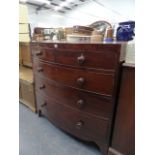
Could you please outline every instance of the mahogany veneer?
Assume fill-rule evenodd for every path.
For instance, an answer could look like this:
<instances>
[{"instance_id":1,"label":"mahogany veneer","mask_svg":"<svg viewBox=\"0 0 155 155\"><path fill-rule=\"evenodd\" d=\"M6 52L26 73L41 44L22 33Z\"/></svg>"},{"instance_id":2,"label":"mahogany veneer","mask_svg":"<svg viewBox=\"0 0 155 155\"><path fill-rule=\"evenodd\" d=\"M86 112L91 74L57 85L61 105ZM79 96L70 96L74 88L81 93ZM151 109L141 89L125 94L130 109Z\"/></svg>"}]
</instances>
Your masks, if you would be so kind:
<instances>
[{"instance_id":1,"label":"mahogany veneer","mask_svg":"<svg viewBox=\"0 0 155 155\"><path fill-rule=\"evenodd\" d=\"M46 116L53 124L71 134L84 140L95 142L99 147L104 155L107 155L110 139L113 116L117 93L117 88L119 76L119 69L122 61L120 61L121 51L121 44L101 44L69 43L39 42L31 42L31 49L33 60L33 65L35 81L35 85L38 114Z\"/></svg>"}]
</instances>

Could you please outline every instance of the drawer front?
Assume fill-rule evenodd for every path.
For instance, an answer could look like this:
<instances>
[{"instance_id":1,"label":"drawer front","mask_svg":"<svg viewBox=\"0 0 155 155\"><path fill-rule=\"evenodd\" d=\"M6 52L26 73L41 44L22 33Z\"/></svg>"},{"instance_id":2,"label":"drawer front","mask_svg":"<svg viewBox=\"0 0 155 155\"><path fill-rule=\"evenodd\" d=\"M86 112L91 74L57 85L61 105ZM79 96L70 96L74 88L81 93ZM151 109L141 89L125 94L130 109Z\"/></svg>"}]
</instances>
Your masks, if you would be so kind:
<instances>
[{"instance_id":1,"label":"drawer front","mask_svg":"<svg viewBox=\"0 0 155 155\"><path fill-rule=\"evenodd\" d=\"M55 62L57 63L74 66L88 68L99 68L112 70L116 69L119 59L119 54L118 50L120 50L120 47L116 46L98 45L99 46L87 44L82 44L78 45L74 44L49 44L51 45L45 44L39 44L35 46L33 44L32 49L32 51L33 55L40 59L47 61L53 61L53 57L55 57ZM35 54L37 53L38 55Z\"/></svg>"},{"instance_id":2,"label":"drawer front","mask_svg":"<svg viewBox=\"0 0 155 155\"><path fill-rule=\"evenodd\" d=\"M64 86L61 85L50 81L46 79L40 78L36 78L35 81L36 91L45 96L48 96L57 102L63 104L72 108L79 111L93 115L107 119L111 118L112 114L113 106L112 101L109 99L105 99L103 96L94 94L92 93L88 93L72 88ZM40 89L41 85L42 87L44 84L44 89Z\"/></svg>"},{"instance_id":3,"label":"drawer front","mask_svg":"<svg viewBox=\"0 0 155 155\"><path fill-rule=\"evenodd\" d=\"M35 73L40 76L43 76L50 79L62 84L71 86L77 88L89 91L94 92L107 96L112 96L114 85L114 73L112 72L105 72L89 70L83 70L71 68L68 68L64 66L59 65L49 64L41 62L35 60L34 63L34 65Z\"/></svg>"},{"instance_id":4,"label":"drawer front","mask_svg":"<svg viewBox=\"0 0 155 155\"><path fill-rule=\"evenodd\" d=\"M47 105L45 108L47 109L47 116L49 120L59 127L72 134L78 137L95 140L103 140L103 142L107 142L109 137L109 131L108 133L109 127L109 122L102 119L99 119L95 117L93 117L89 115L83 115L83 113L81 113L65 106L61 104L56 103L55 101L46 97Z\"/></svg>"},{"instance_id":5,"label":"drawer front","mask_svg":"<svg viewBox=\"0 0 155 155\"><path fill-rule=\"evenodd\" d=\"M57 50L55 56L55 60L57 63L69 65L81 67L92 68L100 68L105 69L114 70L117 62L116 55L111 51L105 51L107 52L101 51L97 51L95 52L91 50L89 51L82 51L66 50L68 51L62 50ZM109 63L110 62L112 63Z\"/></svg>"},{"instance_id":6,"label":"drawer front","mask_svg":"<svg viewBox=\"0 0 155 155\"><path fill-rule=\"evenodd\" d=\"M36 58L46 61L55 62L55 53L54 49L48 49L35 47L31 47L32 55L35 59Z\"/></svg>"}]
</instances>

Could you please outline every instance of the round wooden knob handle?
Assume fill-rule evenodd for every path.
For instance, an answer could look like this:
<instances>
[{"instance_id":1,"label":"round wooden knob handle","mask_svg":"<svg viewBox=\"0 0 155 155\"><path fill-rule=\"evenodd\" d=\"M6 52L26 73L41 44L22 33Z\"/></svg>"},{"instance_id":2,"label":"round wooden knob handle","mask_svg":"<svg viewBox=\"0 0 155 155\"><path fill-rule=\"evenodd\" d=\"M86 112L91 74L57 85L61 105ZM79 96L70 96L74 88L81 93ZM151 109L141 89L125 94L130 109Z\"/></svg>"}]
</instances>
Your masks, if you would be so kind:
<instances>
[{"instance_id":1,"label":"round wooden knob handle","mask_svg":"<svg viewBox=\"0 0 155 155\"><path fill-rule=\"evenodd\" d=\"M44 89L45 87L44 83L43 85L40 86L39 89Z\"/></svg>"},{"instance_id":2,"label":"round wooden knob handle","mask_svg":"<svg viewBox=\"0 0 155 155\"><path fill-rule=\"evenodd\" d=\"M79 86L83 86L85 82L85 79L82 77L81 77L77 79L77 83Z\"/></svg>"},{"instance_id":3,"label":"round wooden knob handle","mask_svg":"<svg viewBox=\"0 0 155 155\"><path fill-rule=\"evenodd\" d=\"M78 121L76 124L76 128L79 129L81 129L83 127L84 123L83 121Z\"/></svg>"},{"instance_id":4,"label":"round wooden knob handle","mask_svg":"<svg viewBox=\"0 0 155 155\"><path fill-rule=\"evenodd\" d=\"M39 56L43 54L41 51L37 51L39 52L36 52L36 56Z\"/></svg>"},{"instance_id":5,"label":"round wooden knob handle","mask_svg":"<svg viewBox=\"0 0 155 155\"><path fill-rule=\"evenodd\" d=\"M43 70L43 68L42 67L38 67L37 70L38 72L42 72Z\"/></svg>"},{"instance_id":6,"label":"round wooden knob handle","mask_svg":"<svg viewBox=\"0 0 155 155\"><path fill-rule=\"evenodd\" d=\"M84 55L79 55L81 56L77 57L77 60L78 64L82 65L85 61L85 59Z\"/></svg>"},{"instance_id":7,"label":"round wooden knob handle","mask_svg":"<svg viewBox=\"0 0 155 155\"><path fill-rule=\"evenodd\" d=\"M46 100L41 106L41 107L45 107L47 104Z\"/></svg>"},{"instance_id":8,"label":"round wooden knob handle","mask_svg":"<svg viewBox=\"0 0 155 155\"><path fill-rule=\"evenodd\" d=\"M83 108L84 104L84 100L83 99L79 99L77 102L77 106L79 109Z\"/></svg>"}]
</instances>

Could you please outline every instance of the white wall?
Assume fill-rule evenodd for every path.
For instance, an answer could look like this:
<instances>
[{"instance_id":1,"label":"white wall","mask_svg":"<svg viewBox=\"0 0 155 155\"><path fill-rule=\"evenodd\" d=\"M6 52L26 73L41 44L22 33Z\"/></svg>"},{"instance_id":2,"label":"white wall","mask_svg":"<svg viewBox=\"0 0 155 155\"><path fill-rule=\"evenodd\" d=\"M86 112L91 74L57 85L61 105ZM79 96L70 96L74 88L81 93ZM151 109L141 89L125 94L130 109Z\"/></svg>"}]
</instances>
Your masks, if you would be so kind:
<instances>
[{"instance_id":1,"label":"white wall","mask_svg":"<svg viewBox=\"0 0 155 155\"><path fill-rule=\"evenodd\" d=\"M53 11L46 10L42 10L37 13L36 12L35 7L31 6L32 5L27 5L28 7L29 18L29 22L31 26L32 31L34 27L44 27L48 28L53 27L62 27L63 23L63 20L61 19L65 18L63 16L52 12Z\"/></svg>"},{"instance_id":2,"label":"white wall","mask_svg":"<svg viewBox=\"0 0 155 155\"><path fill-rule=\"evenodd\" d=\"M68 12L67 14L63 14L55 13L49 10L45 10L39 11L37 15L34 8L34 7L28 5L29 15L29 23L31 23L32 30L35 26L52 27L63 27L77 25L87 25L99 20L105 20L111 23L116 23L122 21L130 20L134 20L135 19L134 14L134 0L97 0L100 4L97 3L92 0L88 3L76 8L77 9Z\"/></svg>"},{"instance_id":3,"label":"white wall","mask_svg":"<svg viewBox=\"0 0 155 155\"><path fill-rule=\"evenodd\" d=\"M82 6L76 10L72 11L71 11L66 15L65 16L67 20L64 21L64 25L68 26L69 25L80 24L85 25L90 24L96 21L101 20L105 20L111 23L116 23L122 21L130 20L134 20L134 0L98 0L99 3L103 4L102 6L97 3L96 3L93 1L86 5ZM68 17L70 18L67 18Z\"/></svg>"}]
</instances>

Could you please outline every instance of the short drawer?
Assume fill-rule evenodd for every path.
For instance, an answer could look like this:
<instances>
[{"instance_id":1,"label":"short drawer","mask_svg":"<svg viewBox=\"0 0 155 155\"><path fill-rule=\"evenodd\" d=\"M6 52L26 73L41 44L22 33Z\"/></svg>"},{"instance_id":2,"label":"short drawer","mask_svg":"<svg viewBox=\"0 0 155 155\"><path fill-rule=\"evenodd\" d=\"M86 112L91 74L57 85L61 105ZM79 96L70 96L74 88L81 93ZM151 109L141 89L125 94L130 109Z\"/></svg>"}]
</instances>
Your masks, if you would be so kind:
<instances>
[{"instance_id":1,"label":"short drawer","mask_svg":"<svg viewBox=\"0 0 155 155\"><path fill-rule=\"evenodd\" d=\"M45 63L35 60L34 63L34 68L36 76L42 76L54 81L56 81L59 83L73 87L92 92L96 92L96 93L111 97L113 93L114 85L114 72L107 71L103 72L104 71L90 70L84 70L73 68L71 68L60 65L51 64Z\"/></svg>"},{"instance_id":2,"label":"short drawer","mask_svg":"<svg viewBox=\"0 0 155 155\"><path fill-rule=\"evenodd\" d=\"M65 106L54 101L46 97L47 105L48 106L44 108L47 108L47 118L52 122L59 127L72 134L83 139L83 138L95 140L103 140L103 142L107 143L109 138L109 131L108 133L109 127L109 122L103 119L99 119L95 117L81 113Z\"/></svg>"},{"instance_id":3,"label":"short drawer","mask_svg":"<svg viewBox=\"0 0 155 155\"><path fill-rule=\"evenodd\" d=\"M94 94L95 93L89 93L72 88L55 83L43 78L37 78L36 76L35 81L35 87L36 91L45 96L48 96L57 102L72 108L79 111L100 117L107 119L112 118L113 106L111 99L104 98L103 96ZM44 86L44 88L41 87Z\"/></svg>"},{"instance_id":4,"label":"short drawer","mask_svg":"<svg viewBox=\"0 0 155 155\"><path fill-rule=\"evenodd\" d=\"M55 50L54 49L44 48L32 47L31 45L31 49L33 58L37 58L45 61L55 62Z\"/></svg>"},{"instance_id":5,"label":"short drawer","mask_svg":"<svg viewBox=\"0 0 155 155\"><path fill-rule=\"evenodd\" d=\"M104 46L102 45L84 44L55 44L57 43L49 44L43 44L39 43L41 44L32 45L32 54L36 57L45 61L54 61L61 64L79 67L86 68L92 68L105 69L114 70L118 64L119 59L119 55L120 45L112 45L110 46L105 44Z\"/></svg>"}]
</instances>

